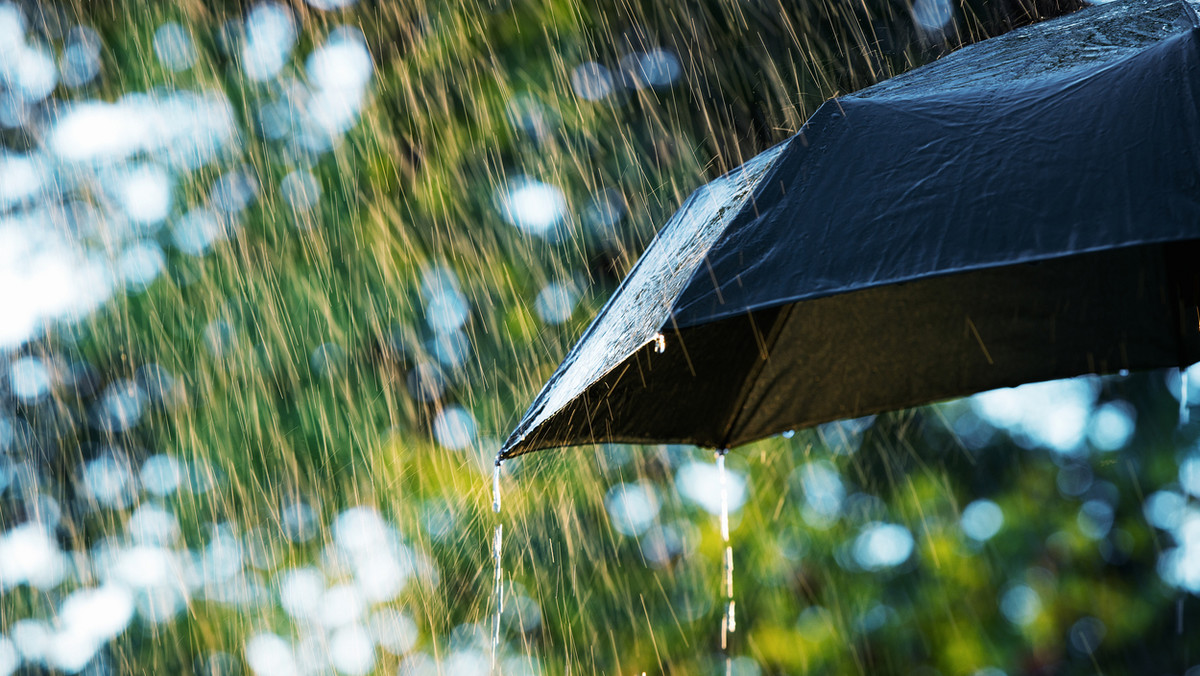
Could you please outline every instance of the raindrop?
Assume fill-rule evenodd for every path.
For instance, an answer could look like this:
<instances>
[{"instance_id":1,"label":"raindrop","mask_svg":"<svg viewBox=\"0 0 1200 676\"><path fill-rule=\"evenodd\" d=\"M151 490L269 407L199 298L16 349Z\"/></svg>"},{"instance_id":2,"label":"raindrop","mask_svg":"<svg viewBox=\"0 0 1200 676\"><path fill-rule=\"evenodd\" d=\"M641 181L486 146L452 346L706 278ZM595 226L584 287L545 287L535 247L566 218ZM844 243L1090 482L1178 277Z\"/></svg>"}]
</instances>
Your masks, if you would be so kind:
<instances>
[{"instance_id":1,"label":"raindrop","mask_svg":"<svg viewBox=\"0 0 1200 676\"><path fill-rule=\"evenodd\" d=\"M504 618L506 625L522 633L527 634L534 631L542 625L542 614L537 602L524 593L523 588L517 583L513 583L514 590L509 596L505 607Z\"/></svg>"},{"instance_id":2,"label":"raindrop","mask_svg":"<svg viewBox=\"0 0 1200 676\"><path fill-rule=\"evenodd\" d=\"M1082 505L1077 517L1077 523L1082 533L1090 539L1099 540L1105 537L1111 529L1114 521L1114 511L1111 505L1103 500L1088 500Z\"/></svg>"},{"instance_id":3,"label":"raindrop","mask_svg":"<svg viewBox=\"0 0 1200 676\"><path fill-rule=\"evenodd\" d=\"M126 214L133 223L144 225L156 225L164 221L169 213L172 201L172 184L170 176L163 168L150 164L142 164L123 174L117 189L118 200Z\"/></svg>"},{"instance_id":4,"label":"raindrop","mask_svg":"<svg viewBox=\"0 0 1200 676\"><path fill-rule=\"evenodd\" d=\"M1032 623L1041 611L1041 600L1035 591L1027 585L1020 584L1009 588L1001 597L1000 606L1002 612L1009 621L1015 624L1023 626Z\"/></svg>"},{"instance_id":5,"label":"raindrop","mask_svg":"<svg viewBox=\"0 0 1200 676\"><path fill-rule=\"evenodd\" d=\"M135 600L138 614L144 620L153 624L162 624L172 621L185 609L187 602L180 590L176 586L168 585L164 585L142 591Z\"/></svg>"},{"instance_id":6,"label":"raindrop","mask_svg":"<svg viewBox=\"0 0 1200 676\"><path fill-rule=\"evenodd\" d=\"M653 527L642 537L640 548L644 557L657 567L662 568L667 566L684 552L684 545L682 537L676 529L669 526L663 527Z\"/></svg>"},{"instance_id":7,"label":"raindrop","mask_svg":"<svg viewBox=\"0 0 1200 676\"><path fill-rule=\"evenodd\" d=\"M106 584L96 588L79 589L71 593L64 601L58 613L58 621L68 632L80 634L98 644L111 639L123 632L131 620L134 612L133 598L129 591L118 585Z\"/></svg>"},{"instance_id":8,"label":"raindrop","mask_svg":"<svg viewBox=\"0 0 1200 676\"><path fill-rule=\"evenodd\" d=\"M1063 495L1074 497L1084 494L1092 486L1094 475L1089 465L1077 462L1070 462L1063 466L1059 471L1056 478L1057 487Z\"/></svg>"},{"instance_id":9,"label":"raindrop","mask_svg":"<svg viewBox=\"0 0 1200 676\"><path fill-rule=\"evenodd\" d=\"M305 502L297 500L285 505L281 510L281 524L285 535L293 542L305 542L317 535L317 515L311 506Z\"/></svg>"},{"instance_id":10,"label":"raindrop","mask_svg":"<svg viewBox=\"0 0 1200 676\"><path fill-rule=\"evenodd\" d=\"M57 67L52 53L46 46L39 43L17 46L15 57L7 57L14 60L7 64L0 64L0 68L12 68L15 72L8 73L13 90L25 103L34 104L46 99L55 89L59 79Z\"/></svg>"},{"instance_id":11,"label":"raindrop","mask_svg":"<svg viewBox=\"0 0 1200 676\"><path fill-rule=\"evenodd\" d=\"M170 370L158 364L148 363L138 368L135 375L135 380L150 399L158 403L171 404L179 395L179 383Z\"/></svg>"},{"instance_id":12,"label":"raindrop","mask_svg":"<svg viewBox=\"0 0 1200 676\"><path fill-rule=\"evenodd\" d=\"M913 19L919 28L927 33L937 33L943 31L954 18L954 8L949 0L915 0L912 6Z\"/></svg>"},{"instance_id":13,"label":"raindrop","mask_svg":"<svg viewBox=\"0 0 1200 676\"><path fill-rule=\"evenodd\" d=\"M263 676L280 676L300 673L291 644L282 638L272 633L262 633L251 638L247 643L245 649L246 663L254 673Z\"/></svg>"},{"instance_id":14,"label":"raindrop","mask_svg":"<svg viewBox=\"0 0 1200 676\"><path fill-rule=\"evenodd\" d=\"M128 380L119 380L110 384L101 397L96 408L97 421L101 428L119 432L127 430L137 425L141 418L146 402L145 392L135 382Z\"/></svg>"},{"instance_id":15,"label":"raindrop","mask_svg":"<svg viewBox=\"0 0 1200 676\"><path fill-rule=\"evenodd\" d=\"M197 208L189 211L177 222L171 227L172 241L176 248L184 253L194 256L200 256L207 252L212 245L226 237L226 232L217 217L212 211L202 208Z\"/></svg>"},{"instance_id":16,"label":"raindrop","mask_svg":"<svg viewBox=\"0 0 1200 676\"><path fill-rule=\"evenodd\" d=\"M96 459L88 462L83 471L83 477L88 496L100 506L115 508L122 508L129 505L136 496L136 489L127 463L123 457L109 453L105 453Z\"/></svg>"},{"instance_id":17,"label":"raindrop","mask_svg":"<svg viewBox=\"0 0 1200 676\"><path fill-rule=\"evenodd\" d=\"M2 2L0 6L0 45L6 46L24 43L27 25L26 18L20 6L11 2Z\"/></svg>"},{"instance_id":18,"label":"raindrop","mask_svg":"<svg viewBox=\"0 0 1200 676\"><path fill-rule=\"evenodd\" d=\"M425 299L426 321L436 333L448 333L456 331L464 325L469 316L469 307L467 297L462 293L457 275L449 268L442 266L435 266L422 269L421 278L422 297Z\"/></svg>"},{"instance_id":19,"label":"raindrop","mask_svg":"<svg viewBox=\"0 0 1200 676\"><path fill-rule=\"evenodd\" d=\"M422 527L430 537L439 542L450 542L457 531L458 518L451 505L440 501L436 501L427 505L421 512L421 523ZM495 507L495 498L492 506Z\"/></svg>"},{"instance_id":20,"label":"raindrop","mask_svg":"<svg viewBox=\"0 0 1200 676\"><path fill-rule=\"evenodd\" d=\"M909 530L900 525L878 522L867 525L854 542L853 554L858 565L867 570L876 571L894 567L908 560L914 548L913 538Z\"/></svg>"},{"instance_id":21,"label":"raindrop","mask_svg":"<svg viewBox=\"0 0 1200 676\"><path fill-rule=\"evenodd\" d=\"M160 63L166 68L174 72L184 72L193 66L197 56L195 46L190 32L178 23L168 22L160 26L154 33L153 42L154 51Z\"/></svg>"},{"instance_id":22,"label":"raindrop","mask_svg":"<svg viewBox=\"0 0 1200 676\"><path fill-rule=\"evenodd\" d=\"M100 69L100 55L101 39L94 29L86 26L76 26L69 31L60 59L60 69L62 82L67 86L74 88L86 85L96 78Z\"/></svg>"},{"instance_id":23,"label":"raindrop","mask_svg":"<svg viewBox=\"0 0 1200 676\"><path fill-rule=\"evenodd\" d=\"M747 656L740 656L731 659L727 669L727 676L761 676L762 672L761 668L757 662L752 658Z\"/></svg>"},{"instance_id":24,"label":"raindrop","mask_svg":"<svg viewBox=\"0 0 1200 676\"><path fill-rule=\"evenodd\" d=\"M616 227L624 217L626 213L625 202L620 192L611 188L596 191L584 209L584 220L599 236L613 238L617 233Z\"/></svg>"},{"instance_id":25,"label":"raindrop","mask_svg":"<svg viewBox=\"0 0 1200 676\"><path fill-rule=\"evenodd\" d=\"M22 658L30 664L43 661L50 646L52 635L50 627L44 622L32 619L22 619L14 623L9 630L12 641Z\"/></svg>"},{"instance_id":26,"label":"raindrop","mask_svg":"<svg viewBox=\"0 0 1200 676\"><path fill-rule=\"evenodd\" d=\"M158 277L165 267L166 263L165 257L158 245L147 241L138 241L123 252L118 262L119 271L127 291L136 293L144 290Z\"/></svg>"},{"instance_id":27,"label":"raindrop","mask_svg":"<svg viewBox=\"0 0 1200 676\"><path fill-rule=\"evenodd\" d=\"M331 11L344 8L349 7L355 4L356 0L306 0L310 6L323 11Z\"/></svg>"},{"instance_id":28,"label":"raindrop","mask_svg":"<svg viewBox=\"0 0 1200 676\"><path fill-rule=\"evenodd\" d=\"M519 176L505 189L499 195L500 211L504 219L527 234L549 237L553 234L553 229L561 222L567 207L565 196L560 188L525 176Z\"/></svg>"},{"instance_id":29,"label":"raindrop","mask_svg":"<svg viewBox=\"0 0 1200 676\"><path fill-rule=\"evenodd\" d=\"M314 372L318 375L325 378L331 378L335 376L344 368L346 361L346 355L344 349L336 343L324 343L313 350L310 356L310 364Z\"/></svg>"},{"instance_id":30,"label":"raindrop","mask_svg":"<svg viewBox=\"0 0 1200 676\"><path fill-rule=\"evenodd\" d=\"M34 403L50 392L52 383L50 373L41 359L37 357L27 356L16 360L11 363L9 371L9 386L14 395L25 403Z\"/></svg>"},{"instance_id":31,"label":"raindrop","mask_svg":"<svg viewBox=\"0 0 1200 676\"><path fill-rule=\"evenodd\" d=\"M138 543L150 545L166 545L175 541L180 533L180 524L174 515L151 502L144 502L131 515L126 527L128 534Z\"/></svg>"},{"instance_id":32,"label":"raindrop","mask_svg":"<svg viewBox=\"0 0 1200 676\"><path fill-rule=\"evenodd\" d=\"M620 533L630 536L641 535L653 522L659 511L659 502L651 486L640 482L618 484L608 490L605 497L605 505L613 526Z\"/></svg>"},{"instance_id":33,"label":"raindrop","mask_svg":"<svg viewBox=\"0 0 1200 676\"><path fill-rule=\"evenodd\" d=\"M230 354L236 346L236 336L233 329L228 322L218 319L208 323L203 332L203 340L210 353L216 358L220 359Z\"/></svg>"},{"instance_id":34,"label":"raindrop","mask_svg":"<svg viewBox=\"0 0 1200 676\"><path fill-rule=\"evenodd\" d=\"M1072 648L1082 654L1089 655L1095 652L1106 633L1106 628L1103 622L1094 617L1085 617L1076 622L1069 631L1069 637Z\"/></svg>"},{"instance_id":35,"label":"raindrop","mask_svg":"<svg viewBox=\"0 0 1200 676\"><path fill-rule=\"evenodd\" d=\"M216 210L230 214L242 211L256 198L258 190L258 184L254 177L251 168L244 166L224 174L213 183L210 193L210 202Z\"/></svg>"},{"instance_id":36,"label":"raindrop","mask_svg":"<svg viewBox=\"0 0 1200 676\"><path fill-rule=\"evenodd\" d=\"M1 633L0 636L0 676L11 676L21 664L21 657L12 641Z\"/></svg>"},{"instance_id":37,"label":"raindrop","mask_svg":"<svg viewBox=\"0 0 1200 676\"><path fill-rule=\"evenodd\" d=\"M418 652L400 661L397 672L397 676L439 676L443 673L436 662L426 654L422 652Z\"/></svg>"},{"instance_id":38,"label":"raindrop","mask_svg":"<svg viewBox=\"0 0 1200 676\"><path fill-rule=\"evenodd\" d=\"M1180 484L1185 491L1195 497L1200 497L1200 454L1192 454L1180 463L1178 474Z\"/></svg>"},{"instance_id":39,"label":"raindrop","mask_svg":"<svg viewBox=\"0 0 1200 676\"><path fill-rule=\"evenodd\" d=\"M726 470L723 478L721 468L708 463L688 462L680 467L675 476L675 485L681 496L690 502L699 506L711 514L719 516L722 510L722 481L724 481L724 498L726 511L738 511L743 505L747 496L745 476L734 470Z\"/></svg>"},{"instance_id":40,"label":"raindrop","mask_svg":"<svg viewBox=\"0 0 1200 676\"><path fill-rule=\"evenodd\" d=\"M320 619L321 601L326 589L324 576L314 568L306 567L285 571L279 576L277 584L281 606L288 615L298 621L315 622Z\"/></svg>"},{"instance_id":41,"label":"raindrop","mask_svg":"<svg viewBox=\"0 0 1200 676\"><path fill-rule=\"evenodd\" d=\"M435 418L433 426L434 437L441 446L454 450L461 450L467 448L474 440L476 432L476 424L474 418L468 411L457 405L451 405L442 409Z\"/></svg>"},{"instance_id":42,"label":"raindrop","mask_svg":"<svg viewBox=\"0 0 1200 676\"><path fill-rule=\"evenodd\" d=\"M1098 382L1095 377L1085 377L1028 384L1013 388L1004 388L979 394L971 398L973 412L996 427L1008 430L1019 444L1028 448L1042 446L1063 454L1073 454L1086 436L1092 408L1099 393Z\"/></svg>"},{"instance_id":43,"label":"raindrop","mask_svg":"<svg viewBox=\"0 0 1200 676\"><path fill-rule=\"evenodd\" d=\"M41 163L29 156L5 153L0 155L0 207L8 207L15 206L40 196L46 181L45 172Z\"/></svg>"},{"instance_id":44,"label":"raindrop","mask_svg":"<svg viewBox=\"0 0 1200 676\"><path fill-rule=\"evenodd\" d=\"M1178 527L1182 522L1183 518L1186 513L1187 501L1186 497L1174 491L1159 491L1150 495L1146 500L1143 507L1143 512L1148 522L1157 528L1164 530L1172 530Z\"/></svg>"},{"instance_id":45,"label":"raindrop","mask_svg":"<svg viewBox=\"0 0 1200 676\"><path fill-rule=\"evenodd\" d=\"M150 493L160 497L166 497L174 493L180 485L183 478L183 468L173 456L162 454L149 457L143 464L140 473L140 478L143 488Z\"/></svg>"},{"instance_id":46,"label":"raindrop","mask_svg":"<svg viewBox=\"0 0 1200 676\"><path fill-rule=\"evenodd\" d=\"M543 321L549 324L560 324L569 320L575 310L578 300L578 295L570 285L556 282L552 282L546 285L537 295L534 305L536 312Z\"/></svg>"},{"instance_id":47,"label":"raindrop","mask_svg":"<svg viewBox=\"0 0 1200 676\"><path fill-rule=\"evenodd\" d=\"M306 212L316 206L321 196L321 186L311 172L297 169L288 173L280 183L280 192L282 197L295 212Z\"/></svg>"},{"instance_id":48,"label":"raindrop","mask_svg":"<svg viewBox=\"0 0 1200 676\"><path fill-rule=\"evenodd\" d=\"M320 128L330 135L337 135L350 129L357 121L373 71L373 63L362 33L357 28L341 27L332 32L325 44L313 51L306 63L306 71L314 90L307 106L307 113Z\"/></svg>"},{"instance_id":49,"label":"raindrop","mask_svg":"<svg viewBox=\"0 0 1200 676\"><path fill-rule=\"evenodd\" d=\"M26 523L13 528L0 537L0 591L27 583L38 589L49 589L57 586L63 580L66 570L66 561L56 542L51 538L44 526L34 523Z\"/></svg>"},{"instance_id":50,"label":"raindrop","mask_svg":"<svg viewBox=\"0 0 1200 676\"><path fill-rule=\"evenodd\" d=\"M523 93L515 96L510 99L507 106L508 119L513 127L521 131L534 140L540 142L545 140L549 137L551 132L553 115L534 94Z\"/></svg>"},{"instance_id":51,"label":"raindrop","mask_svg":"<svg viewBox=\"0 0 1200 676\"><path fill-rule=\"evenodd\" d=\"M400 611L389 608L383 608L374 612L368 620L367 624L375 643L392 655L404 655L413 649L419 638L419 631L416 623L410 616Z\"/></svg>"},{"instance_id":52,"label":"raindrop","mask_svg":"<svg viewBox=\"0 0 1200 676\"><path fill-rule=\"evenodd\" d=\"M790 483L800 489L805 501L807 510L816 517L824 521L836 519L840 513L845 495L845 489L837 472L830 463L823 461L815 461L806 464L793 471Z\"/></svg>"},{"instance_id":53,"label":"raindrop","mask_svg":"<svg viewBox=\"0 0 1200 676\"><path fill-rule=\"evenodd\" d=\"M452 370L461 367L469 357L471 348L469 338L460 330L448 332L440 332L426 344L427 350L446 368Z\"/></svg>"},{"instance_id":54,"label":"raindrop","mask_svg":"<svg viewBox=\"0 0 1200 676\"><path fill-rule=\"evenodd\" d=\"M599 101L612 93L614 84L612 75L608 68L596 62L585 62L574 69L571 74L571 80L574 90L579 97L589 101Z\"/></svg>"},{"instance_id":55,"label":"raindrop","mask_svg":"<svg viewBox=\"0 0 1200 676\"><path fill-rule=\"evenodd\" d=\"M1113 451L1121 449L1127 445L1132 437L1135 429L1136 415L1135 409L1127 403L1122 401L1113 401L1102 405L1093 412L1088 432L1088 437L1093 447L1101 451Z\"/></svg>"},{"instance_id":56,"label":"raindrop","mask_svg":"<svg viewBox=\"0 0 1200 676\"><path fill-rule=\"evenodd\" d=\"M868 633L880 629L892 619L896 612L884 604L877 604L859 617L859 626L863 632Z\"/></svg>"},{"instance_id":57,"label":"raindrop","mask_svg":"<svg viewBox=\"0 0 1200 676\"><path fill-rule=\"evenodd\" d=\"M447 385L446 380L437 366L430 363L421 363L411 370L406 378L407 387L411 395L416 399L423 402L434 402L440 400L445 393Z\"/></svg>"},{"instance_id":58,"label":"raindrop","mask_svg":"<svg viewBox=\"0 0 1200 676\"><path fill-rule=\"evenodd\" d=\"M962 511L961 526L965 534L974 540L982 542L990 539L998 533L1004 522L1004 516L1000 507L991 500L982 499L971 503Z\"/></svg>"},{"instance_id":59,"label":"raindrop","mask_svg":"<svg viewBox=\"0 0 1200 676\"><path fill-rule=\"evenodd\" d=\"M681 72L681 67L677 57L668 50L657 48L644 53L631 53L621 59L621 66L624 73L635 87L640 88L648 86L656 88L663 88L671 86L678 78Z\"/></svg>"},{"instance_id":60,"label":"raindrop","mask_svg":"<svg viewBox=\"0 0 1200 676\"><path fill-rule=\"evenodd\" d=\"M356 555L369 552L373 550L390 548L397 537L394 530L373 506L362 505L349 508L339 514L333 525L334 541L338 548L347 554Z\"/></svg>"},{"instance_id":61,"label":"raindrop","mask_svg":"<svg viewBox=\"0 0 1200 676\"><path fill-rule=\"evenodd\" d=\"M340 673L352 676L362 676L370 672L375 664L375 645L367 631L357 623L336 630L331 636L328 647L330 659L333 667Z\"/></svg>"},{"instance_id":62,"label":"raindrop","mask_svg":"<svg viewBox=\"0 0 1200 676\"><path fill-rule=\"evenodd\" d=\"M395 553L386 549L379 549L359 554L352 563L355 579L361 592L370 602L384 602L395 598L404 588L414 573L410 551L403 545L398 545L399 559Z\"/></svg>"},{"instance_id":63,"label":"raindrop","mask_svg":"<svg viewBox=\"0 0 1200 676\"><path fill-rule=\"evenodd\" d=\"M295 20L290 9L276 2L266 2L257 5L250 10L245 19L245 35L241 50L241 64L247 78L256 81L266 81L276 77L287 62L297 37Z\"/></svg>"}]
</instances>

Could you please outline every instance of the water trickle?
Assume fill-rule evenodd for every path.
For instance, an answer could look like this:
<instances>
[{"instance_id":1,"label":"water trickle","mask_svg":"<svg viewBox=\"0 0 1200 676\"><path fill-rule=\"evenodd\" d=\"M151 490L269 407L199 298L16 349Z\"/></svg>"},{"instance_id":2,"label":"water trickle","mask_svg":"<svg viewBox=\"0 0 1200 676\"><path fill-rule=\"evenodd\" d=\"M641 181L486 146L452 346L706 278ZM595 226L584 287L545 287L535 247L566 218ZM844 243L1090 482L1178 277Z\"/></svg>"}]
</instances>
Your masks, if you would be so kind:
<instances>
[{"instance_id":1,"label":"water trickle","mask_svg":"<svg viewBox=\"0 0 1200 676\"><path fill-rule=\"evenodd\" d=\"M733 599L733 555L729 532L728 497L725 463L726 450L722 449L716 452L716 461L719 474L720 496L720 533L725 546L723 566L723 583L726 599L726 608L721 619L721 648L726 654L726 673L730 673L732 664L728 649L728 634L736 631L735 603Z\"/></svg>"},{"instance_id":2,"label":"water trickle","mask_svg":"<svg viewBox=\"0 0 1200 676\"><path fill-rule=\"evenodd\" d=\"M495 601L495 607L493 621L492 652L492 672L497 674L498 655L500 648L500 639L501 617L504 603L501 558L501 549L503 525L499 523L495 526L493 542L494 580L493 594Z\"/></svg>"},{"instance_id":3,"label":"water trickle","mask_svg":"<svg viewBox=\"0 0 1200 676\"><path fill-rule=\"evenodd\" d=\"M492 489L493 491L493 512L498 514L501 508L500 477L502 461L497 459L494 466Z\"/></svg>"},{"instance_id":4,"label":"water trickle","mask_svg":"<svg viewBox=\"0 0 1200 676\"><path fill-rule=\"evenodd\" d=\"M1190 418L1188 384L1188 370L1184 368L1179 368L1180 378L1180 391L1179 426L1181 427L1188 424Z\"/></svg>"},{"instance_id":5,"label":"water trickle","mask_svg":"<svg viewBox=\"0 0 1200 676\"><path fill-rule=\"evenodd\" d=\"M719 475L720 501L720 530L723 541L728 544L729 540L728 509L728 498L725 463L725 455L726 451L722 450L717 452L716 459Z\"/></svg>"},{"instance_id":6,"label":"water trickle","mask_svg":"<svg viewBox=\"0 0 1200 676\"><path fill-rule=\"evenodd\" d=\"M494 608L492 644L492 674L498 674L498 657L500 646L501 617L503 609L503 573L501 559L503 523L499 522L495 525L492 547L494 570L494 587L493 592ZM498 457L494 466L492 487L493 491L493 512L499 514L501 506L500 483L500 477L502 462Z\"/></svg>"}]
</instances>

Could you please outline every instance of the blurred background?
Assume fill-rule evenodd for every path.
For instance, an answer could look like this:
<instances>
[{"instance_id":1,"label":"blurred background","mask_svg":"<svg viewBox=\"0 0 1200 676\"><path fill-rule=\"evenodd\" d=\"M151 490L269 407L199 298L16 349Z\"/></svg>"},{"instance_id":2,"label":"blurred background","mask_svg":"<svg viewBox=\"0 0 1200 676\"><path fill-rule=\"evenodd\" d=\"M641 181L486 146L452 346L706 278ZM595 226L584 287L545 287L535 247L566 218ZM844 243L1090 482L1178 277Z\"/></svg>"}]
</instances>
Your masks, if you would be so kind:
<instances>
[{"instance_id":1,"label":"blurred background","mask_svg":"<svg viewBox=\"0 0 1200 676\"><path fill-rule=\"evenodd\" d=\"M491 514L491 461L511 426L661 225L692 190L794 133L818 104L1009 28L1080 8L1070 0L811 0L465 0L461 3L349 0L0 2L0 674L491 674L492 526L504 521L504 602L496 664L502 674L720 674L721 556L716 469L710 452L688 447L605 446L538 453L505 464L503 514ZM730 645L732 674L1200 674L1200 424L1188 420L1200 397L1174 370L1050 382L787 434L731 451L728 460L739 625Z\"/></svg>"}]
</instances>

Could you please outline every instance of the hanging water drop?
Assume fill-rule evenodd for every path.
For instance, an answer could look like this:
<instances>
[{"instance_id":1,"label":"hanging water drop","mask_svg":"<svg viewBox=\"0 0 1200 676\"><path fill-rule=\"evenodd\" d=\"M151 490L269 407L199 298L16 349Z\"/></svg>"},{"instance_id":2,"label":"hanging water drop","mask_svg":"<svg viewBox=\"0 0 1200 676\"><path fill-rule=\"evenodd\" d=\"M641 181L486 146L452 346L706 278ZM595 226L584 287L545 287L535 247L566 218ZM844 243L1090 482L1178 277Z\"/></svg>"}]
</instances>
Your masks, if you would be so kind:
<instances>
[{"instance_id":1,"label":"hanging water drop","mask_svg":"<svg viewBox=\"0 0 1200 676\"><path fill-rule=\"evenodd\" d=\"M665 352L666 346L665 337L663 333L659 332L654 335L653 339L652 339L655 345L655 352L660 354Z\"/></svg>"},{"instance_id":2,"label":"hanging water drop","mask_svg":"<svg viewBox=\"0 0 1200 676\"><path fill-rule=\"evenodd\" d=\"M493 512L498 514L501 508L500 477L502 461L497 459L494 466L492 487L493 493Z\"/></svg>"}]
</instances>

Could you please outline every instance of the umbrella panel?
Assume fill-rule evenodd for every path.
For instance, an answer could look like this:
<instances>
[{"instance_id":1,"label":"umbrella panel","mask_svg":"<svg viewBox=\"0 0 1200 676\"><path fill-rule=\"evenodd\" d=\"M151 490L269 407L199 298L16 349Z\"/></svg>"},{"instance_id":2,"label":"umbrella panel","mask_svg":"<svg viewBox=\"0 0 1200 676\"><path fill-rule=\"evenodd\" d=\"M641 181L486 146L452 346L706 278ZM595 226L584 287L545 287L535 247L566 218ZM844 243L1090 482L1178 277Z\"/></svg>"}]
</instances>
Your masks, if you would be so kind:
<instances>
[{"instance_id":1,"label":"umbrella panel","mask_svg":"<svg viewBox=\"0 0 1200 676\"><path fill-rule=\"evenodd\" d=\"M1133 247L938 277L800 302L667 332L667 351L658 355L650 345L639 350L530 435L508 457L539 449L590 442L685 443L724 449L791 429L1030 382L1085 374L1189 364L1200 360L1200 241Z\"/></svg>"}]
</instances>

